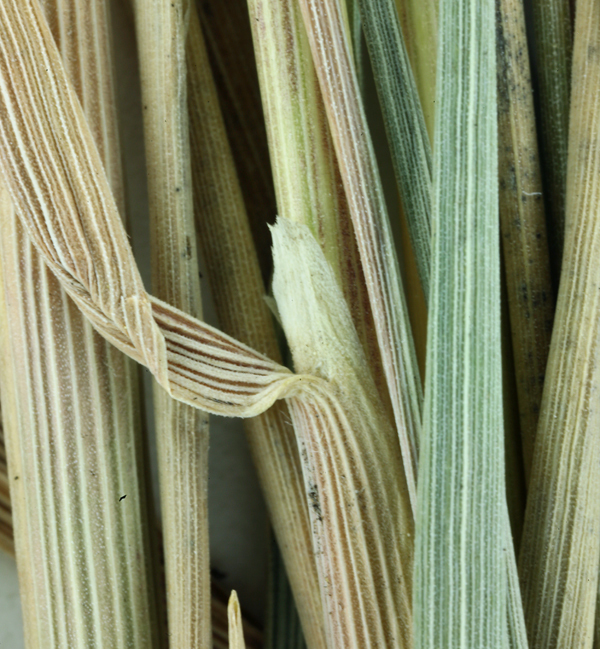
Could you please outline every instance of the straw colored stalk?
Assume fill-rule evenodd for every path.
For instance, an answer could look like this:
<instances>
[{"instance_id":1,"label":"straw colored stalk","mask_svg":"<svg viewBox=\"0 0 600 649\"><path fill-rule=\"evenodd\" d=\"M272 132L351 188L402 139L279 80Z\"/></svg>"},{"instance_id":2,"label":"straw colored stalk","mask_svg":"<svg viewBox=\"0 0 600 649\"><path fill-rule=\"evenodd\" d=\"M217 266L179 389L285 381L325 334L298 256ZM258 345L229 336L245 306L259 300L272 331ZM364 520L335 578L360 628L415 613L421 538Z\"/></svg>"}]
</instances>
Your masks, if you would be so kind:
<instances>
[{"instance_id":1,"label":"straw colored stalk","mask_svg":"<svg viewBox=\"0 0 600 649\"><path fill-rule=\"evenodd\" d=\"M495 9L493 0L478 2L442 0L440 11L439 81L436 98L436 137L434 145L434 229L422 454L420 463L415 572L415 644L417 648L507 647L507 558L512 554L504 489L504 438L502 403L499 230L498 223L495 33Z\"/></svg>"},{"instance_id":2,"label":"straw colored stalk","mask_svg":"<svg viewBox=\"0 0 600 649\"><path fill-rule=\"evenodd\" d=\"M520 559L520 573L529 640L532 649L559 647L563 649L592 647L600 552L600 520L598 506L600 499L600 442L599 361L598 357L600 306L600 133L600 0L587 0L578 3L573 61L573 83L567 183L567 217L563 269L536 441Z\"/></svg>"},{"instance_id":3,"label":"straw colored stalk","mask_svg":"<svg viewBox=\"0 0 600 649\"><path fill-rule=\"evenodd\" d=\"M196 13L192 10L187 41L190 132L195 211L200 244L220 324L225 332L278 361L280 357L271 315L263 298L264 290L241 191L218 102L201 30ZM244 427L278 542L282 552L310 648L325 647L323 620L306 502L297 445L287 409L282 402L255 418L245 420Z\"/></svg>"},{"instance_id":4,"label":"straw colored stalk","mask_svg":"<svg viewBox=\"0 0 600 649\"><path fill-rule=\"evenodd\" d=\"M272 272L271 239L267 224L275 221L276 205L263 111L253 51L252 35L246 0L205 0L197 4L222 111L238 176L264 283L270 282Z\"/></svg>"},{"instance_id":5,"label":"straw colored stalk","mask_svg":"<svg viewBox=\"0 0 600 649\"><path fill-rule=\"evenodd\" d=\"M347 202L342 183L321 94L299 5L295 0L274 3L263 0L248 0L253 31L256 57L263 100L279 215L307 225L322 249L336 276L350 310L382 398L389 402L370 306Z\"/></svg>"},{"instance_id":6,"label":"straw colored stalk","mask_svg":"<svg viewBox=\"0 0 600 649\"><path fill-rule=\"evenodd\" d=\"M532 0L532 10L534 38L533 42L535 54L541 123L541 145L544 188L548 213L548 230L553 278L556 292L559 284L565 233L565 217L570 98L572 61L573 18L571 14L572 0Z\"/></svg>"},{"instance_id":7,"label":"straw colored stalk","mask_svg":"<svg viewBox=\"0 0 600 649\"><path fill-rule=\"evenodd\" d=\"M228 617L228 600L225 594L216 586L212 596L212 609L213 649L228 649L229 622ZM242 617L243 634L246 643L247 649L258 649L264 646L263 634L245 619Z\"/></svg>"},{"instance_id":8,"label":"straw colored stalk","mask_svg":"<svg viewBox=\"0 0 600 649\"><path fill-rule=\"evenodd\" d=\"M134 6L139 55L147 169L153 290L161 299L195 317L202 317L199 272L193 210L187 107L187 88L185 42L191 5L187 0L136 0ZM167 591L167 606L170 642L176 647L203 648L209 647L211 635L210 602L210 570L208 524L208 415L190 406L177 402L155 382L155 415Z\"/></svg>"},{"instance_id":9,"label":"straw colored stalk","mask_svg":"<svg viewBox=\"0 0 600 649\"><path fill-rule=\"evenodd\" d=\"M350 56L350 50L340 13L338 0L300 0L301 7L319 80L356 236L375 324L375 328L394 414L412 506L416 507L416 473L421 415L422 391L399 268L371 139L360 99L358 85Z\"/></svg>"},{"instance_id":10,"label":"straw colored stalk","mask_svg":"<svg viewBox=\"0 0 600 649\"><path fill-rule=\"evenodd\" d=\"M553 321L554 301L551 281L541 176L538 157L534 110L522 3L518 0L501 0L499 4L498 49L498 133L501 144L499 151L499 184L500 216L516 377L525 472L529 478Z\"/></svg>"},{"instance_id":11,"label":"straw colored stalk","mask_svg":"<svg viewBox=\"0 0 600 649\"><path fill-rule=\"evenodd\" d=\"M0 550L1 550L13 556L15 552L14 545L12 517L10 498L8 470L3 428L0 425Z\"/></svg>"},{"instance_id":12,"label":"straw colored stalk","mask_svg":"<svg viewBox=\"0 0 600 649\"><path fill-rule=\"evenodd\" d=\"M156 613L151 579L141 445L137 368L91 328L27 239L4 189L1 196L2 340L2 393L20 586L27 647L151 647L157 644ZM116 191L121 196L118 149L112 87L107 8L102 2L83 4L64 1L45 5L60 21L66 33L56 33L72 67L82 66L77 88ZM47 32L47 41L60 65L51 34ZM36 9L38 22L45 22L38 5Z\"/></svg>"},{"instance_id":13,"label":"straw colored stalk","mask_svg":"<svg viewBox=\"0 0 600 649\"><path fill-rule=\"evenodd\" d=\"M239 602L236 591L232 590L227 609L228 619L228 639L229 649L246 649L243 632L242 617Z\"/></svg>"},{"instance_id":14,"label":"straw colored stalk","mask_svg":"<svg viewBox=\"0 0 600 649\"><path fill-rule=\"evenodd\" d=\"M228 649L228 633L227 605L218 594L214 593L211 598L212 642L213 649ZM4 512L8 512L8 519L3 518L2 520L8 520L8 524L0 529L0 549L14 557L14 544L10 503L8 491L0 493L0 505L3 509L2 516L4 516ZM263 647L262 634L244 618L242 620L244 636L248 647ZM8 490L8 467L2 462L6 460L2 429L0 428L0 485L5 485ZM290 599L286 604L286 612L291 606L295 615L295 609L289 586L286 595ZM279 579L284 579L287 586L287 580L284 573L278 575ZM304 639L298 625L297 629L299 638Z\"/></svg>"},{"instance_id":15,"label":"straw colored stalk","mask_svg":"<svg viewBox=\"0 0 600 649\"><path fill-rule=\"evenodd\" d=\"M414 75L429 136L431 143L434 139L435 107L435 99L438 38L438 3L434 0L396 0L396 5L402 28L404 39Z\"/></svg>"},{"instance_id":16,"label":"straw colored stalk","mask_svg":"<svg viewBox=\"0 0 600 649\"><path fill-rule=\"evenodd\" d=\"M400 450L392 426L380 402L348 309L333 273L316 241L306 226L280 218L272 230L274 246L274 271L273 289L296 369L323 380L314 382L307 397L289 400L295 428L300 445L306 489L310 500L315 550L330 647L412 647L412 608L411 604L414 527Z\"/></svg>"},{"instance_id":17,"label":"straw colored stalk","mask_svg":"<svg viewBox=\"0 0 600 649\"><path fill-rule=\"evenodd\" d=\"M332 378L293 373L232 338L145 293L81 109L66 81L56 53L49 45L49 36L32 0L8 0L0 8L0 158L13 198L19 202L22 219L47 261L94 325L107 337L151 369L163 387L179 399L216 414L251 416L262 413L279 398L287 399L301 439L305 440L313 470L305 476L312 499L313 531L320 547L319 560L330 613L327 619L335 641L342 646L380 644L410 645L410 579L413 530L397 441L390 442L389 424L382 414L351 319L328 266L311 234L304 237L297 265L293 261L287 270L303 269L298 293L310 294L321 287L311 279L312 263L318 264L316 276L324 281L321 304L330 308L309 326L324 327L340 360L314 370L328 371ZM292 338L306 334L314 341L314 331L307 327L294 330L287 326ZM311 365L325 355L317 345ZM280 306L295 293L279 293ZM40 173L47 164L52 164L52 175ZM22 46L33 40L36 52ZM303 309L298 324L310 316ZM341 384L352 386L352 391L340 390ZM27 120L35 117L35 130ZM293 315L294 305L283 311ZM39 192L30 184L35 177Z\"/></svg>"}]
</instances>

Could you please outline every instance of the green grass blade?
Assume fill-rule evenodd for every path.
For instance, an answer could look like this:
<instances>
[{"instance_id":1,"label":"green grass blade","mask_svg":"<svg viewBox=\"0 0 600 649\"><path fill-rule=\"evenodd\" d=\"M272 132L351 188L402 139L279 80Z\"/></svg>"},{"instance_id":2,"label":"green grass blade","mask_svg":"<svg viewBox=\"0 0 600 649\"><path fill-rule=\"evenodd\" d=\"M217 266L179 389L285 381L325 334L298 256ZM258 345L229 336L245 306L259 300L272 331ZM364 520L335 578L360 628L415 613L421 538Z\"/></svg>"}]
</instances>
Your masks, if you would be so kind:
<instances>
[{"instance_id":1,"label":"green grass blade","mask_svg":"<svg viewBox=\"0 0 600 649\"><path fill-rule=\"evenodd\" d=\"M360 0L364 30L383 116L396 179L407 221L425 298L429 296L431 254L431 148L418 93L403 38L394 0Z\"/></svg>"},{"instance_id":2,"label":"green grass blade","mask_svg":"<svg viewBox=\"0 0 600 649\"><path fill-rule=\"evenodd\" d=\"M307 646L303 635L298 614L281 554L274 538L272 538L271 545L265 629L265 649L306 649Z\"/></svg>"},{"instance_id":3,"label":"green grass blade","mask_svg":"<svg viewBox=\"0 0 600 649\"><path fill-rule=\"evenodd\" d=\"M423 442L419 478L415 574L415 646L419 649L478 649L482 647L505 647L508 641L506 611L508 593L506 583L507 521L504 486L502 396L499 233L498 220L495 33L495 9L493 1L442 0L440 7L440 40L434 152L434 231Z\"/></svg>"}]
</instances>

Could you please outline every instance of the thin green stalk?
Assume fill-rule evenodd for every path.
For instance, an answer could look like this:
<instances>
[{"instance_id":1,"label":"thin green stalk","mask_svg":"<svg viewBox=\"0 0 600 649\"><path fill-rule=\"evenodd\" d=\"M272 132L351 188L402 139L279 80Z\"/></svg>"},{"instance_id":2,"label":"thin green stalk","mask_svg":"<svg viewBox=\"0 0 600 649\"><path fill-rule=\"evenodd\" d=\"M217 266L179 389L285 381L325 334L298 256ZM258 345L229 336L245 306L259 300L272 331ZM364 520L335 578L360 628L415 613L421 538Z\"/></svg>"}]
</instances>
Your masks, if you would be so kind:
<instances>
[{"instance_id":1,"label":"thin green stalk","mask_svg":"<svg viewBox=\"0 0 600 649\"><path fill-rule=\"evenodd\" d=\"M541 129L540 138L545 195L548 212L548 236L550 245L553 281L556 291L560 281L565 231L565 216L567 177L567 165L573 36L573 23L570 0L533 0L534 58L537 71L537 82L539 90L539 108L541 116Z\"/></svg>"},{"instance_id":2,"label":"thin green stalk","mask_svg":"<svg viewBox=\"0 0 600 649\"><path fill-rule=\"evenodd\" d=\"M522 0L498 0L498 40L497 45L498 67L498 102L499 166L500 220L515 368L525 475L529 479L554 315L554 296L551 280L541 176L538 157L535 121Z\"/></svg>"},{"instance_id":3,"label":"thin green stalk","mask_svg":"<svg viewBox=\"0 0 600 649\"><path fill-rule=\"evenodd\" d=\"M567 184L565 245L561 280L535 447L519 566L528 635L532 649L571 649L592 647L600 556L600 399L599 331L600 310L600 156L600 0L582 0L577 7L573 64L573 83L570 122Z\"/></svg>"},{"instance_id":4,"label":"thin green stalk","mask_svg":"<svg viewBox=\"0 0 600 649\"><path fill-rule=\"evenodd\" d=\"M281 555L274 538L272 538L271 543L269 567L268 595L265 628L265 649L306 649L306 644L302 631L298 614Z\"/></svg>"},{"instance_id":5,"label":"thin green stalk","mask_svg":"<svg viewBox=\"0 0 600 649\"><path fill-rule=\"evenodd\" d=\"M346 4L350 31L350 38L352 45L352 53L359 86L362 92L364 92L365 57L362 23L359 5L359 0L346 0Z\"/></svg>"},{"instance_id":6,"label":"thin green stalk","mask_svg":"<svg viewBox=\"0 0 600 649\"><path fill-rule=\"evenodd\" d=\"M440 39L434 153L434 222L431 295L430 300L423 440L420 464L415 571L415 648L471 649L507 647L507 557L513 546L509 544L504 481L504 434L502 412L502 391L499 234L498 221L495 26L494 0L477 2L442 0L440 7Z\"/></svg>"},{"instance_id":7,"label":"thin green stalk","mask_svg":"<svg viewBox=\"0 0 600 649\"><path fill-rule=\"evenodd\" d=\"M147 168L150 222L153 290L163 300L187 313L201 318L202 310L193 208L191 170L187 109L187 88L185 43L191 6L186 0L136 0L134 5L139 54ZM167 606L170 641L174 647L204 649L209 646L211 637L209 541L208 534L208 414L176 401L160 385L155 384L155 416L160 480L167 593Z\"/></svg>"},{"instance_id":8,"label":"thin green stalk","mask_svg":"<svg viewBox=\"0 0 600 649\"><path fill-rule=\"evenodd\" d=\"M426 301L429 295L431 256L431 147L415 82L403 38L399 19L393 0L359 0L366 41L369 52L396 178L424 293Z\"/></svg>"},{"instance_id":9,"label":"thin green stalk","mask_svg":"<svg viewBox=\"0 0 600 649\"><path fill-rule=\"evenodd\" d=\"M416 473L421 417L422 391L397 257L372 144L351 59L350 48L344 29L337 0L300 0L301 7L319 80L356 236L375 324L375 328L401 448L411 503L416 507Z\"/></svg>"}]
</instances>

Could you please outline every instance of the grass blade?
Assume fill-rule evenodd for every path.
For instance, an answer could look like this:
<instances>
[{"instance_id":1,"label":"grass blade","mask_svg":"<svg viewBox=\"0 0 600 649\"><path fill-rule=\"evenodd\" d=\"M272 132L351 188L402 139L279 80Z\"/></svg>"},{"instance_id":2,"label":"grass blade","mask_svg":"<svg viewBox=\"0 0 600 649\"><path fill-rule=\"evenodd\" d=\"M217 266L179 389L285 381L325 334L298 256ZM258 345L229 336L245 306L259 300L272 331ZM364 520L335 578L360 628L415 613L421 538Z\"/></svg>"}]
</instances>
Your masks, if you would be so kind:
<instances>
[{"instance_id":1,"label":"grass blade","mask_svg":"<svg viewBox=\"0 0 600 649\"><path fill-rule=\"evenodd\" d=\"M274 222L277 210L267 140L266 130L255 61L253 55L252 35L246 0L205 0L197 5L222 112L231 148L256 250L265 284L270 282L272 271L271 240L268 225Z\"/></svg>"},{"instance_id":2,"label":"grass blade","mask_svg":"<svg viewBox=\"0 0 600 649\"><path fill-rule=\"evenodd\" d=\"M140 65L149 201L153 290L161 299L193 316L202 317L202 311L192 196L191 165L187 115L186 38L191 5L182 0L166 3L159 0L135 0L135 13ZM176 647L204 648L209 646L211 637L210 599L210 569L208 523L208 415L190 406L176 401L159 385L155 384L155 416L160 480L167 593L167 606L170 642Z\"/></svg>"},{"instance_id":3,"label":"grass blade","mask_svg":"<svg viewBox=\"0 0 600 649\"><path fill-rule=\"evenodd\" d=\"M600 170L600 1L587 0L578 4L573 61L573 78L567 183L567 221L563 269L535 447L519 566L529 640L532 649L555 647L567 649L592 646L600 553L600 518L597 511L600 498L600 431L598 392L598 322L600 318L598 287L600 280L600 214L599 210Z\"/></svg>"},{"instance_id":4,"label":"grass blade","mask_svg":"<svg viewBox=\"0 0 600 649\"><path fill-rule=\"evenodd\" d=\"M398 443L380 402L349 312L330 266L307 227L280 218L273 229L275 270L273 288L296 369L313 377L310 386L303 395L289 401L300 448L306 487L310 500L316 556L330 647L410 647L412 643L412 617L411 604L413 541L413 521Z\"/></svg>"},{"instance_id":5,"label":"grass blade","mask_svg":"<svg viewBox=\"0 0 600 649\"><path fill-rule=\"evenodd\" d=\"M541 138L542 164L544 175L544 188L547 198L546 202L549 212L548 231L551 254L553 281L556 289L559 284L565 232L565 218L569 121L573 36L573 25L570 0L534 0L532 4L533 12L534 48L539 90L539 106L541 117Z\"/></svg>"},{"instance_id":6,"label":"grass blade","mask_svg":"<svg viewBox=\"0 0 600 649\"><path fill-rule=\"evenodd\" d=\"M365 282L345 194L306 33L298 3L294 0L275 3L258 0L250 0L249 6L269 140L269 145L280 216L306 224L319 244L336 275L350 309L383 402L389 404L386 384Z\"/></svg>"},{"instance_id":7,"label":"grass blade","mask_svg":"<svg viewBox=\"0 0 600 649\"><path fill-rule=\"evenodd\" d=\"M151 580L140 421L137 368L93 331L27 240L3 189L2 195L3 229L2 265L4 302L3 325L5 368L3 379L6 420L10 438L10 458L18 565L28 646L147 647L157 644L156 612ZM104 2L89 5L60 0L43 4L52 21L56 37L74 80L116 195L122 200L122 184L112 83L108 9Z\"/></svg>"},{"instance_id":8,"label":"grass blade","mask_svg":"<svg viewBox=\"0 0 600 649\"><path fill-rule=\"evenodd\" d=\"M553 290L551 281L541 176L538 157L532 92L522 2L513 0L498 0L498 133L502 146L499 151L499 178L500 216L516 377L525 472L527 480L530 474L533 451L551 335L554 310Z\"/></svg>"},{"instance_id":9,"label":"grass blade","mask_svg":"<svg viewBox=\"0 0 600 649\"><path fill-rule=\"evenodd\" d=\"M426 301L429 295L431 256L431 148L415 83L403 39L400 23L393 0L359 0L365 35L375 79L396 178L423 289Z\"/></svg>"},{"instance_id":10,"label":"grass blade","mask_svg":"<svg viewBox=\"0 0 600 649\"><path fill-rule=\"evenodd\" d=\"M199 239L220 324L225 331L278 361L279 355L272 319L264 300L264 290L241 191L221 114L201 32L196 16L192 10L187 43L189 91L190 132L195 211ZM310 525L297 445L286 405L281 402L259 416L244 422L247 437L262 486L275 532L282 551L309 646L314 648L325 647L324 627L311 539Z\"/></svg>"},{"instance_id":11,"label":"grass blade","mask_svg":"<svg viewBox=\"0 0 600 649\"><path fill-rule=\"evenodd\" d=\"M301 7L322 92L357 240L363 270L367 284L376 332L397 428L411 502L414 508L416 500L416 471L421 413L422 391L398 263L374 153L361 103L357 81L350 58L350 52L337 0L300 0Z\"/></svg>"},{"instance_id":12,"label":"grass blade","mask_svg":"<svg viewBox=\"0 0 600 649\"><path fill-rule=\"evenodd\" d=\"M420 466L415 569L415 647L445 649L507 646L507 612L506 561L508 525L504 486L500 304L500 277L497 176L496 85L494 3L490 0L479 2L442 0L440 7L440 39L434 160L434 228L423 442Z\"/></svg>"},{"instance_id":13,"label":"grass blade","mask_svg":"<svg viewBox=\"0 0 600 649\"><path fill-rule=\"evenodd\" d=\"M228 623L229 649L246 649L243 632L241 611L236 591L233 590L230 597L228 605Z\"/></svg>"}]
</instances>

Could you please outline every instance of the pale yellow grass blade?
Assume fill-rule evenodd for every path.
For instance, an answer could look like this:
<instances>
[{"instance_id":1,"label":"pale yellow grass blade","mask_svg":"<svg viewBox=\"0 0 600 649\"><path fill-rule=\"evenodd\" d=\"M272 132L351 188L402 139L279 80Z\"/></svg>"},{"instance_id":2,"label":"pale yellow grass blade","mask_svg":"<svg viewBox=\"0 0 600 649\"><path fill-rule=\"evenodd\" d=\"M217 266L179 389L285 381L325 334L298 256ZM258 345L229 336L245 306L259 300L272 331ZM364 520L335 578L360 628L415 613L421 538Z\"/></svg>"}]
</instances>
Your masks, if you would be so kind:
<instances>
[{"instance_id":1,"label":"pale yellow grass blade","mask_svg":"<svg viewBox=\"0 0 600 649\"><path fill-rule=\"evenodd\" d=\"M222 118L197 15L192 10L187 44L188 62L190 133L195 210L200 244L220 324L226 332L277 360L279 356L272 319L264 300L264 289L240 187ZM297 446L287 407L280 402L259 416L244 421L248 440L281 551L283 555L308 644L313 649L325 646L324 627L311 539L311 532Z\"/></svg>"},{"instance_id":2,"label":"pale yellow grass blade","mask_svg":"<svg viewBox=\"0 0 600 649\"><path fill-rule=\"evenodd\" d=\"M348 309L330 266L307 226L280 218L273 229L275 270L273 288L296 369L320 378L303 397L289 401L300 446L306 487L310 500L314 539L330 647L412 647L412 573L414 526L400 450L390 422L380 401Z\"/></svg>"},{"instance_id":3,"label":"pale yellow grass blade","mask_svg":"<svg viewBox=\"0 0 600 649\"><path fill-rule=\"evenodd\" d=\"M139 410L137 368L92 329L46 267L25 236L4 190L2 194L3 352L3 395L10 450L9 454L19 575L28 646L149 647L157 641L156 612L152 587ZM61 28L54 33L77 81L76 85L93 128L96 141L119 200L123 197L113 91L108 9L103 1L85 5L66 0L44 3L47 12Z\"/></svg>"},{"instance_id":4,"label":"pale yellow grass blade","mask_svg":"<svg viewBox=\"0 0 600 649\"><path fill-rule=\"evenodd\" d=\"M389 397L366 286L352 223L320 89L300 8L297 0L286 0L275 3L263 0L249 0L249 8L268 136L277 199L278 215L307 225L321 247L337 278L353 317L354 322L383 402L389 405Z\"/></svg>"},{"instance_id":5,"label":"pale yellow grass blade","mask_svg":"<svg viewBox=\"0 0 600 649\"><path fill-rule=\"evenodd\" d=\"M233 590L230 597L228 605L228 621L229 649L246 649L244 638L241 612L239 602L236 591Z\"/></svg>"},{"instance_id":6,"label":"pale yellow grass blade","mask_svg":"<svg viewBox=\"0 0 600 649\"><path fill-rule=\"evenodd\" d=\"M148 188L153 292L166 302L196 317L202 318L199 274L194 223L186 95L187 89L185 45L191 4L186 0L135 0L134 4L141 82ZM210 569L208 523L208 415L188 405L176 401L155 382L155 419L160 481L167 594L167 607L170 643L174 646L195 649L209 647L211 635L210 602Z\"/></svg>"},{"instance_id":7,"label":"pale yellow grass blade","mask_svg":"<svg viewBox=\"0 0 600 649\"><path fill-rule=\"evenodd\" d=\"M519 566L528 635L532 649L550 648L571 649L592 647L600 554L600 470L600 405L599 398L600 366L598 361L600 308L600 114L600 0L584 0L577 5L573 67L567 186L566 233L562 275L535 447Z\"/></svg>"},{"instance_id":8,"label":"pale yellow grass blade","mask_svg":"<svg viewBox=\"0 0 600 649\"><path fill-rule=\"evenodd\" d=\"M421 422L422 390L398 262L371 139L360 97L357 79L351 59L349 43L344 29L338 0L300 0L300 4L326 109L356 236L375 324L375 328L394 414L411 502L414 510L416 503L416 481L418 448Z\"/></svg>"}]
</instances>

